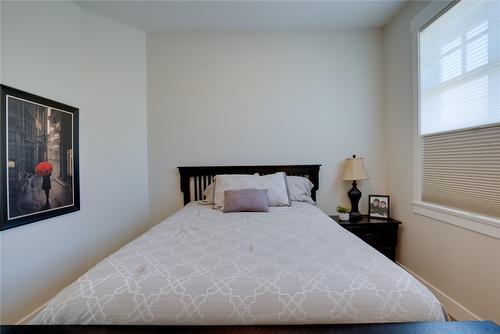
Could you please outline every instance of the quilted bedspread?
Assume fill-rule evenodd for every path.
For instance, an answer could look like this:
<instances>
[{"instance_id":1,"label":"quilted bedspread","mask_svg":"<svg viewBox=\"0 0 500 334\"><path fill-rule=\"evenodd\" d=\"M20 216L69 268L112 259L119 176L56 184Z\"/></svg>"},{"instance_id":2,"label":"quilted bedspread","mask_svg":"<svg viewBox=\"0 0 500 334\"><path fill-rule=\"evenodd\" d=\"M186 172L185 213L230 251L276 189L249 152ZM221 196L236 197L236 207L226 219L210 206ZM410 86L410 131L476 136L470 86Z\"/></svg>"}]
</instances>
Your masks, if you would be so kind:
<instances>
[{"instance_id":1,"label":"quilted bedspread","mask_svg":"<svg viewBox=\"0 0 500 334\"><path fill-rule=\"evenodd\" d=\"M355 236L338 225L314 205L294 202L292 207L270 208L270 213L225 213L197 203L190 204L102 261L57 295L32 320L30 324L280 324L392 322L413 321L445 321L441 305L433 295L411 275Z\"/></svg>"}]
</instances>

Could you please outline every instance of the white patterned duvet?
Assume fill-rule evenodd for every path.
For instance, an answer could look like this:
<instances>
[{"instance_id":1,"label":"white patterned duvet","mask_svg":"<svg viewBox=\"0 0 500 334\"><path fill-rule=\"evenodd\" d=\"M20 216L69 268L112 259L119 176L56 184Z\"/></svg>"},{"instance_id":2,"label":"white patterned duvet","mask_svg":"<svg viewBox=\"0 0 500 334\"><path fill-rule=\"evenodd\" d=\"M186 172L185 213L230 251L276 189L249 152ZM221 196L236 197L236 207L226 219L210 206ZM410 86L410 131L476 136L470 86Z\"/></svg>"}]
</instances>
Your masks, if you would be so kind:
<instances>
[{"instance_id":1,"label":"white patterned duvet","mask_svg":"<svg viewBox=\"0 0 500 334\"><path fill-rule=\"evenodd\" d=\"M316 207L310 204L294 202L292 207L270 208L270 213L223 213L208 206L195 203L190 204L98 264L52 299L30 324L279 324L307 324L422 321L445 321L441 305L427 289L408 273L352 234L342 228Z\"/></svg>"}]
</instances>

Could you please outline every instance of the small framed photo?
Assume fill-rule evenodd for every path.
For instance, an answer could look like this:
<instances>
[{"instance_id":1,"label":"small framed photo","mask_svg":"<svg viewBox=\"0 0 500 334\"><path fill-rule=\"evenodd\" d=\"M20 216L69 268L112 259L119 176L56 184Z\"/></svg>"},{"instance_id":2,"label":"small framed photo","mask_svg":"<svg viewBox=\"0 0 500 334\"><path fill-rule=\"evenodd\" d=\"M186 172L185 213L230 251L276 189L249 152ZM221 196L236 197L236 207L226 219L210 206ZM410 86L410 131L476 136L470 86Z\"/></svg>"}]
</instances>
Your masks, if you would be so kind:
<instances>
[{"instance_id":1,"label":"small framed photo","mask_svg":"<svg viewBox=\"0 0 500 334\"><path fill-rule=\"evenodd\" d=\"M385 195L369 195L369 217L379 219L388 219L390 210L390 200L389 196Z\"/></svg>"}]
</instances>

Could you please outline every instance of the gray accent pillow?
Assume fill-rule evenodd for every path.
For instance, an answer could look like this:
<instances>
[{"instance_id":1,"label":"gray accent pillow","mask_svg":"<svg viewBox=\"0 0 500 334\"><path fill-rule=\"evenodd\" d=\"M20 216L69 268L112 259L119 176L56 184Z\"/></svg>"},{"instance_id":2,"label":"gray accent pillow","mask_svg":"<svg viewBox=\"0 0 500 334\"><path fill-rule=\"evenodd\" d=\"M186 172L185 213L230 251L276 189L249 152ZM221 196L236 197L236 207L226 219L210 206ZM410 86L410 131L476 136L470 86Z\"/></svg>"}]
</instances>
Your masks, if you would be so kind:
<instances>
[{"instance_id":1,"label":"gray accent pillow","mask_svg":"<svg viewBox=\"0 0 500 334\"><path fill-rule=\"evenodd\" d=\"M224 200L223 211L227 213L228 212L268 212L269 210L268 192L267 189L241 189L239 190L228 190L224 191Z\"/></svg>"},{"instance_id":2,"label":"gray accent pillow","mask_svg":"<svg viewBox=\"0 0 500 334\"><path fill-rule=\"evenodd\" d=\"M297 201L311 203L315 203L311 196L311 191L314 185L310 180L305 177L295 176L286 176L286 180L287 184L289 197L291 201Z\"/></svg>"}]
</instances>

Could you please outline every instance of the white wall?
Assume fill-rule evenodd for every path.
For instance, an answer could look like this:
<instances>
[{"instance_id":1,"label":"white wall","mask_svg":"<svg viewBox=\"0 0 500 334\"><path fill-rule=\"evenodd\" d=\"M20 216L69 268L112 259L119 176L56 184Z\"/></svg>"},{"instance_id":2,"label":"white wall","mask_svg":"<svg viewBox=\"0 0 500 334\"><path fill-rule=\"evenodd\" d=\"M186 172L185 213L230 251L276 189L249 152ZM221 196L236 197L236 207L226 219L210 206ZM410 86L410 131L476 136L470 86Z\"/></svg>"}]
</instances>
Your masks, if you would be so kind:
<instances>
[{"instance_id":1,"label":"white wall","mask_svg":"<svg viewBox=\"0 0 500 334\"><path fill-rule=\"evenodd\" d=\"M388 151L387 172L387 185L391 199L392 215L403 221L399 238L398 260L405 266L445 294L439 296L451 315L460 320L478 318L495 320L500 323L500 243L497 239L480 234L412 213L411 205L413 172L412 163L412 132L414 127L412 113L412 52L410 30L410 21L427 3L413 3L397 16L386 28L384 34L384 43L387 138L386 146Z\"/></svg>"},{"instance_id":2,"label":"white wall","mask_svg":"<svg viewBox=\"0 0 500 334\"><path fill-rule=\"evenodd\" d=\"M148 124L150 211L152 222L160 221L182 206L176 167L190 165L273 164L294 164L321 163L319 206L332 214L339 202L349 203L346 194L351 185L340 181L340 170L343 160L354 152L365 157L370 180L361 183L360 188L365 195L385 192L385 157L382 104L382 35L380 30L347 30L343 31L247 32L192 32L152 33L147 35L148 91ZM366 210L367 197L363 196L361 209Z\"/></svg>"},{"instance_id":3,"label":"white wall","mask_svg":"<svg viewBox=\"0 0 500 334\"><path fill-rule=\"evenodd\" d=\"M149 224L148 214L146 108L145 33L83 10L71 2L5 2L1 1L1 82L5 84L80 108L80 157L81 211L1 232L1 323L15 323L41 305L97 262L146 229Z\"/></svg>"}]
</instances>

